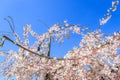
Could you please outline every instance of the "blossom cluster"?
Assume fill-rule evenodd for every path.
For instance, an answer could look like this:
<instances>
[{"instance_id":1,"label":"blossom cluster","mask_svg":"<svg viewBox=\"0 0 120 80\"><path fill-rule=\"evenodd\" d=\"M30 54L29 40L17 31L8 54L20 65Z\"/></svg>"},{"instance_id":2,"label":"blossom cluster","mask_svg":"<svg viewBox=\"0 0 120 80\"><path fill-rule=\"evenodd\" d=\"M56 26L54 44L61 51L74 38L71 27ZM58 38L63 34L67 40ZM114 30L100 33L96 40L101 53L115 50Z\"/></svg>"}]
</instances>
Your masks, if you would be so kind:
<instances>
[{"instance_id":1,"label":"blossom cluster","mask_svg":"<svg viewBox=\"0 0 120 80\"><path fill-rule=\"evenodd\" d=\"M100 19L100 25L103 25L107 23L108 21L109 19L110 21L111 15L112 17L111 13L117 10L117 5L119 4L119 0L114 0L112 3L112 7L107 10L107 13L106 13L104 18Z\"/></svg>"},{"instance_id":2,"label":"blossom cluster","mask_svg":"<svg viewBox=\"0 0 120 80\"><path fill-rule=\"evenodd\" d=\"M64 24L66 25L61 26L57 24L54 25L50 28L49 28L48 32L41 35L39 35L36 33L31 29L31 25L26 25L24 29L24 41L20 41L20 44L29 50L30 50L37 53L35 54L42 54L46 56L40 56L33 54L32 55L30 51L28 51L21 47L19 47L18 51L9 50L7 54L3 52L0 52L0 55L7 55L7 57L4 62L0 65L5 67L1 70L1 74L3 74L9 79L11 79L11 77L15 76L17 80L36 80L34 79L41 80L46 80L47 77L51 80L94 80L100 80L104 79L107 80L118 80L120 77L120 57L119 53L120 45L120 32L116 32L112 35L107 35L103 34L100 30L97 30L93 32L89 32L86 34L84 34L84 31L80 31L83 29L81 27L77 25L73 25L66 23ZM74 33L81 34L82 38L78 47L74 47L73 50L68 51L64 58L53 58L46 55L48 53L49 49L48 43L49 44L50 43L49 38L52 38L52 41L57 40L58 42L62 42L65 34L68 39L70 35L69 32L71 31ZM28 34L30 34L37 39L31 47L29 44L29 38ZM40 50L38 50L39 45L40 46Z\"/></svg>"},{"instance_id":3,"label":"blossom cluster","mask_svg":"<svg viewBox=\"0 0 120 80\"><path fill-rule=\"evenodd\" d=\"M64 25L55 24L51 27L49 28L47 32L41 35L38 34L31 29L31 25L29 24L28 24L24 27L24 31L23 35L25 40L21 40L17 33L14 32L14 37L15 35L16 40L12 40L6 36L3 36L4 40L8 40L14 44L19 47L17 51L11 50L7 52L0 51L0 55L1 57L5 56L6 58L0 65L0 74L3 74L6 80L6 78L10 80L14 78L18 80L119 80L120 78L120 32L115 32L115 33L111 35L107 35L103 33L102 33L100 29L98 29L92 32L90 32L84 33L89 30L88 29L77 24L70 24L66 22L68 21L64 21ZM74 46L72 50L68 51L64 57L65 58L60 58L52 57L48 54L50 54L51 41L61 43L64 41L65 35L69 40L71 33L76 34L77 34L83 38L80 41L79 46ZM100 21L100 25L104 25L111 17L110 13L115 11L117 7L119 1L115 0L112 4L112 8L109 9L105 17L101 20ZM29 35L32 35L37 40L31 46L29 43Z\"/></svg>"}]
</instances>

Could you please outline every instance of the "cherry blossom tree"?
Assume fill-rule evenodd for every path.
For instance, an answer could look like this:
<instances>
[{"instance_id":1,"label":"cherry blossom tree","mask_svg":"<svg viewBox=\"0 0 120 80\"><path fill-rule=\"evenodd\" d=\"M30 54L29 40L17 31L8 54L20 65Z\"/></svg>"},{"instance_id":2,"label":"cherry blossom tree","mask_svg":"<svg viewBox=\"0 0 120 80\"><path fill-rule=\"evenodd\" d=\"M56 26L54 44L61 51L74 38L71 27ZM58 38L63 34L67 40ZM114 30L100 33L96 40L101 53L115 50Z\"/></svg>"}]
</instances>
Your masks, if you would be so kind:
<instances>
[{"instance_id":1,"label":"cherry blossom tree","mask_svg":"<svg viewBox=\"0 0 120 80\"><path fill-rule=\"evenodd\" d=\"M116 0L112 2L112 8L108 9L107 13L104 18L100 19L100 24L99 28L92 32L88 31L89 29L80 25L76 24L70 24L66 21L64 21L64 25L55 24L49 28L47 32L41 35L39 35L35 32L32 29L30 24L28 24L24 27L24 31L23 35L25 40L21 40L19 36L14 30L13 27L14 29L13 20L11 25L10 21L7 19L5 19L10 25L12 31L14 35L16 40L13 40L9 38L9 37L5 35L1 38L1 42L0 46L4 45L6 40L7 40L20 48L16 51L12 50L7 51L9 52L0 51L0 56L6 56L7 54L7 58L0 64L3 68L0 69L0 74L3 74L5 78L10 79L14 77L18 80L119 80L120 78L120 57L119 53L120 47L120 32L114 32L113 35L107 35L103 33L102 33L100 28L111 18L111 13L115 11L119 2L120 1ZM78 47L74 46L72 50L68 51L66 55L62 58L51 57L50 54L51 43L52 41L60 43L62 43L64 40L65 35L69 40L70 36L70 31L71 33L80 35L82 38L80 42ZM33 36L36 40L32 46L29 45L29 34ZM12 20L12 19L13 18L9 17L8 18ZM87 33L84 32L87 31Z\"/></svg>"}]
</instances>

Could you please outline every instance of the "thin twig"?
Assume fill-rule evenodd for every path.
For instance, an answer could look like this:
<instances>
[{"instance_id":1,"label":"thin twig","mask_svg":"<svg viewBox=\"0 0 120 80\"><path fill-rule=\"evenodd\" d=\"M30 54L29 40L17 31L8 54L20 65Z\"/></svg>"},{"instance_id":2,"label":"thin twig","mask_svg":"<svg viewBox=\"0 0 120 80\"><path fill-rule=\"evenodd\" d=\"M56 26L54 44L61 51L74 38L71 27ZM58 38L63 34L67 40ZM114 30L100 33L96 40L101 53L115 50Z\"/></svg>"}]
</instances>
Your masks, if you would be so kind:
<instances>
[{"instance_id":1,"label":"thin twig","mask_svg":"<svg viewBox=\"0 0 120 80\"><path fill-rule=\"evenodd\" d=\"M48 25L43 21L39 19L38 22L39 22L44 25L47 29L49 29Z\"/></svg>"},{"instance_id":2,"label":"thin twig","mask_svg":"<svg viewBox=\"0 0 120 80\"><path fill-rule=\"evenodd\" d=\"M11 21L13 29L14 31L15 29L15 27L13 18L10 16L7 17L11 20Z\"/></svg>"},{"instance_id":3,"label":"thin twig","mask_svg":"<svg viewBox=\"0 0 120 80\"><path fill-rule=\"evenodd\" d=\"M13 33L14 33L14 29L13 26L7 18L4 18L4 20L8 22L9 25L12 32Z\"/></svg>"}]
</instances>

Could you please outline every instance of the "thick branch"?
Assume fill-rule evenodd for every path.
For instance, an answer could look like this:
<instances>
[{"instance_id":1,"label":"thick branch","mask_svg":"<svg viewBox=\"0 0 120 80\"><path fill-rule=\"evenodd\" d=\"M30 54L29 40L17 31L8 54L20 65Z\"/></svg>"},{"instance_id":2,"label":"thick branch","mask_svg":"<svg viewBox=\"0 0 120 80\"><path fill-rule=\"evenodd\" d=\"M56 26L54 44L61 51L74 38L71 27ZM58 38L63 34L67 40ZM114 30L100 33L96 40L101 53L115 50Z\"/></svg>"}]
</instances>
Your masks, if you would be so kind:
<instances>
[{"instance_id":1,"label":"thick branch","mask_svg":"<svg viewBox=\"0 0 120 80\"><path fill-rule=\"evenodd\" d=\"M4 35L3 37L7 40L19 47L24 48L22 49L26 50L32 54L42 57L49 58L49 57L42 54L41 55L28 49L21 45L15 42L8 37Z\"/></svg>"}]
</instances>

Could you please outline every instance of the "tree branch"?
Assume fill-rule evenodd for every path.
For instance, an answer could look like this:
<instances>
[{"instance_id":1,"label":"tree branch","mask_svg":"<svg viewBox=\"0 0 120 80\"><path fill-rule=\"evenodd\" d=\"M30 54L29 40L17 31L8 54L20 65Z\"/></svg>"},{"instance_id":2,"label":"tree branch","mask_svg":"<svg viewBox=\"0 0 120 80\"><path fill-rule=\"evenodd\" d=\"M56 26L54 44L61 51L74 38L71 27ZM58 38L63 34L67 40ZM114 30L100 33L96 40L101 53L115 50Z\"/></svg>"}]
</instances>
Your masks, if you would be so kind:
<instances>
[{"instance_id":1,"label":"tree branch","mask_svg":"<svg viewBox=\"0 0 120 80\"><path fill-rule=\"evenodd\" d=\"M7 40L14 44L15 45L22 48L26 50L32 54L42 57L49 58L49 57L42 54L41 55L28 49L21 45L15 42L8 37L4 35L3 37Z\"/></svg>"}]
</instances>

